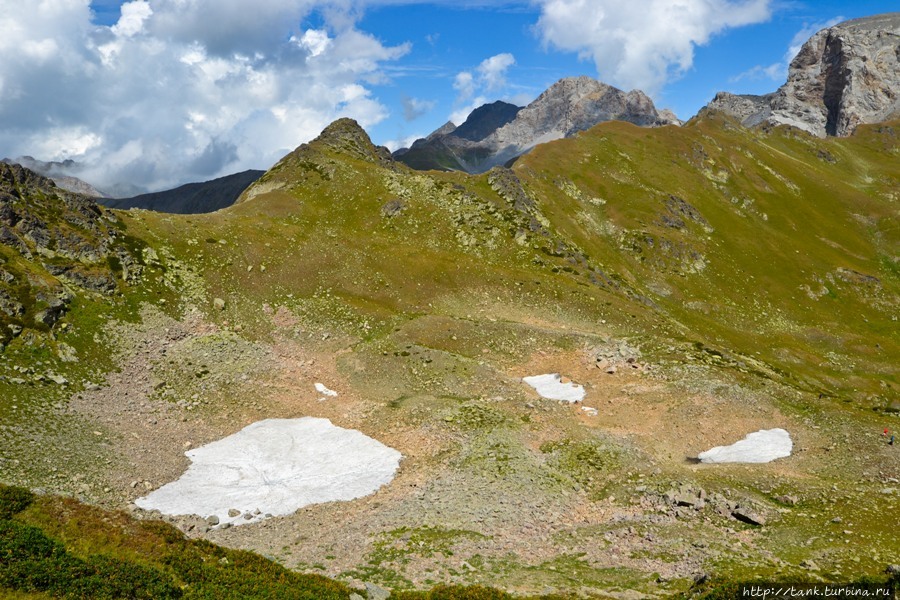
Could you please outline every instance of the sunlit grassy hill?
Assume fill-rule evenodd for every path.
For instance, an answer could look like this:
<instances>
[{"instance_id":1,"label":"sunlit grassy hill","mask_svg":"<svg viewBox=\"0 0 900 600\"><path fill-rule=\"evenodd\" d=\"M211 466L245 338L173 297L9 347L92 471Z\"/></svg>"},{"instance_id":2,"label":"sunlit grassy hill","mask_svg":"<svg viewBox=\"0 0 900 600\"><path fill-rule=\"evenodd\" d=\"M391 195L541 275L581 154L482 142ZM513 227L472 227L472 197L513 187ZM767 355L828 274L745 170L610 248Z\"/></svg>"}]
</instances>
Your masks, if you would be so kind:
<instances>
[{"instance_id":1,"label":"sunlit grassy hill","mask_svg":"<svg viewBox=\"0 0 900 600\"><path fill-rule=\"evenodd\" d=\"M862 127L850 138L821 140L789 128L747 129L711 112L681 127L646 129L611 121L570 138L537 147L511 165L475 177L456 172L417 172L391 160L353 121L342 119L280 161L228 208L201 216L96 209L92 241L106 253L93 262L57 252L46 261L17 222L7 226L28 247L0 246L22 298L0 360L0 482L76 496L103 507L134 510L132 501L182 474L188 463L183 453L264 418L318 416L378 439L404 455L396 479L370 497L320 505L255 525L211 529L198 517L171 519L186 535L266 554L290 569L327 575L358 587L367 581L400 591L444 584L488 584L519 593L672 594L684 592L705 575L729 579L802 577L825 581L879 575L900 550L887 523L898 513L900 458L880 432L898 427L900 270L898 123ZM791 432L793 456L762 465L697 465L697 453L776 426ZM585 386L584 408L541 399L520 378L555 371ZM18 212L33 198L48 232L69 213L44 208L56 191L19 189ZM51 324L33 320L44 305L31 289L56 289L68 299ZM66 277L87 268L111 279L102 290ZM322 382L340 395L321 400L312 384Z\"/></svg>"}]
</instances>

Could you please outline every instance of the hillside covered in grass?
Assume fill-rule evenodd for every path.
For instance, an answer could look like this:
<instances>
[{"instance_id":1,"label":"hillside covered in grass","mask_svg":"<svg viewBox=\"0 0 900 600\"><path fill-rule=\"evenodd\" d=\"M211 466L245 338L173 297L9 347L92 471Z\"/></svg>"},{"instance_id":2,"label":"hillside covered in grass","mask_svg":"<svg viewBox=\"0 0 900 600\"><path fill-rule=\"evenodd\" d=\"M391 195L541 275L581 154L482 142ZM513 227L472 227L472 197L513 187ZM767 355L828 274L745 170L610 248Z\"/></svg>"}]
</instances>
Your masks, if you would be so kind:
<instances>
[{"instance_id":1,"label":"hillside covered in grass","mask_svg":"<svg viewBox=\"0 0 900 600\"><path fill-rule=\"evenodd\" d=\"M409 594L441 585L490 586L509 594L691 594L696 581L787 579L842 581L881 576L900 552L897 538L885 524L900 513L900 454L881 432L898 428L900 276L898 123L862 126L852 137L820 139L787 127L747 129L714 112L680 127L642 128L614 121L535 149L510 166L478 175L412 171L375 146L354 122L342 119L280 161L230 207L212 214L182 215L100 209L20 175L5 204L16 214L5 222L0 283L14 313L2 312L5 348L0 356L1 482L70 496L146 520L119 525L118 517L83 534L115 537L123 526L148 545L125 556L147 582L193 594L193 575L166 562L166 551L185 555L194 566L239 557L287 585L321 585L339 595L369 583ZM395 479L371 496L304 507L295 514L228 528L209 525L204 515L167 517L137 509L134 500L179 477L189 465L184 451L221 439L260 419L318 416L381 441L404 455ZM41 548L93 576L109 572L98 545L73 546L56 515L75 502L42 496L12 519L15 535L35 535ZM785 429L793 440L792 455L767 464L698 465L697 454L772 427ZM557 372L585 388L584 402L573 405L540 398L521 378ZM35 317L51 306L48 289L65 304L50 324ZM57 246L27 231L47 231L71 241ZM259 563L238 549L263 553L281 566ZM332 399L317 393L316 382L338 392ZM98 248L95 257L68 248Z\"/></svg>"}]
</instances>

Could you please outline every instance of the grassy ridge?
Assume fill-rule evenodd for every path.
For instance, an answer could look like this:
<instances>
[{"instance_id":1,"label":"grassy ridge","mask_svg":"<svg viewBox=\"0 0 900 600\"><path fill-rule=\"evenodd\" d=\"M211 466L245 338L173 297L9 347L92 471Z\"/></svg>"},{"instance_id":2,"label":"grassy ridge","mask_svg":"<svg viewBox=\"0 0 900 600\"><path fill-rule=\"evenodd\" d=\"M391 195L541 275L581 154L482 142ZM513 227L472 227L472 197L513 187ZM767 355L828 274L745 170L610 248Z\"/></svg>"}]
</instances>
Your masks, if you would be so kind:
<instances>
[{"instance_id":1,"label":"grassy ridge","mask_svg":"<svg viewBox=\"0 0 900 600\"><path fill-rule=\"evenodd\" d=\"M22 488L0 485L0 595L7 597L94 599L231 599L346 600L353 591L348 586L322 576L292 572L261 556L245 551L226 549L202 540L188 540L174 527L159 521L136 521L121 513L114 513L59 497L37 496ZM513 597L501 591L480 586L440 586L431 591L394 593L391 597L403 600L503 600ZM546 600L560 599L564 596L540 596Z\"/></svg>"},{"instance_id":2,"label":"grassy ridge","mask_svg":"<svg viewBox=\"0 0 900 600\"><path fill-rule=\"evenodd\" d=\"M541 145L514 167L557 232L624 280L674 326L678 336L726 353L733 352L749 371L751 359L775 368L781 379L804 390L845 398L867 409L897 399L900 386L894 366L900 358L896 316L900 301L896 191L900 182L896 166L900 143L892 125L866 126L852 138L820 140L788 128L746 130L717 115L708 115L680 128L643 129L623 123L605 123L572 139Z\"/></svg>"},{"instance_id":3,"label":"grassy ridge","mask_svg":"<svg viewBox=\"0 0 900 600\"><path fill-rule=\"evenodd\" d=\"M47 496L37 497L20 488L0 486L0 585L0 589L45 593L53 597L76 598L286 598L308 600L335 600L348 598L350 591L345 585L319 576L294 573L264 558L249 552L225 549L205 541L188 541L179 531L167 524L155 521L137 522L124 515L86 506L74 500Z\"/></svg>"},{"instance_id":4,"label":"grassy ridge","mask_svg":"<svg viewBox=\"0 0 900 600\"><path fill-rule=\"evenodd\" d=\"M341 583L316 575L308 575L289 571L269 560L249 552L225 549L205 541L189 541L173 527L158 521L137 522L124 515L86 506L75 501L56 497L38 497L25 489L0 485L0 595L10 598L135 599L187 599L260 598L310 600L349 599L352 589ZM391 600L527 600L491 587L439 585L430 590L393 592ZM708 600L738 599L741 586L757 583L771 586L772 582L737 582L720 578L699 584L684 596ZM900 573L888 577L859 579L854 585L888 587L897 590L900 585ZM534 600L564 600L575 596L554 594L528 597Z\"/></svg>"}]
</instances>

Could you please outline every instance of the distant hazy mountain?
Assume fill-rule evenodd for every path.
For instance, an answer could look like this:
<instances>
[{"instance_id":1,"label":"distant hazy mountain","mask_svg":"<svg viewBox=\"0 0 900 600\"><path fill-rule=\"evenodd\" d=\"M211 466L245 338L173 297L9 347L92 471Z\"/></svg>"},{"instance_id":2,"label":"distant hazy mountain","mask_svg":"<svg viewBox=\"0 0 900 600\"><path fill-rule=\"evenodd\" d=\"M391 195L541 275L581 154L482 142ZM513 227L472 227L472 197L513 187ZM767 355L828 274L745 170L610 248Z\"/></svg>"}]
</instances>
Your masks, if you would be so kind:
<instances>
[{"instance_id":1,"label":"distant hazy mountain","mask_svg":"<svg viewBox=\"0 0 900 600\"><path fill-rule=\"evenodd\" d=\"M820 137L850 135L859 124L882 122L900 115L900 95L896 92L900 86L900 13L888 13L844 22L818 32L808 40L790 64L787 81L778 91L765 95L736 95L721 91L705 108L724 112L738 119L747 127L763 123L792 125Z\"/></svg>"},{"instance_id":2,"label":"distant hazy mountain","mask_svg":"<svg viewBox=\"0 0 900 600\"><path fill-rule=\"evenodd\" d=\"M74 192L89 196L101 198L108 196L95 188L90 184L66 172L79 169L78 163L69 159L61 162L54 161L48 162L38 160L30 156L22 156L15 159L4 158L2 162L11 165L17 164L46 177L52 180L59 187L65 190Z\"/></svg>"},{"instance_id":3,"label":"distant hazy mountain","mask_svg":"<svg viewBox=\"0 0 900 600\"><path fill-rule=\"evenodd\" d=\"M454 129L446 125L426 138L418 140L409 148L394 153L396 159L416 169L460 170L472 173L484 172L494 166L502 165L528 151L537 144L566 137L605 121L620 120L643 126L654 126L681 123L670 111L658 112L651 99L639 90L626 92L588 77L584 76L559 80L524 109L504 102L497 102L477 108L462 125Z\"/></svg>"},{"instance_id":4,"label":"distant hazy mountain","mask_svg":"<svg viewBox=\"0 0 900 600\"><path fill-rule=\"evenodd\" d=\"M122 209L139 208L163 212L183 214L193 214L213 212L232 205L244 190L262 176L266 172L255 170L249 170L204 182L187 184L171 190L145 194L128 198L110 199L101 199L101 203L108 207Z\"/></svg>"}]
</instances>

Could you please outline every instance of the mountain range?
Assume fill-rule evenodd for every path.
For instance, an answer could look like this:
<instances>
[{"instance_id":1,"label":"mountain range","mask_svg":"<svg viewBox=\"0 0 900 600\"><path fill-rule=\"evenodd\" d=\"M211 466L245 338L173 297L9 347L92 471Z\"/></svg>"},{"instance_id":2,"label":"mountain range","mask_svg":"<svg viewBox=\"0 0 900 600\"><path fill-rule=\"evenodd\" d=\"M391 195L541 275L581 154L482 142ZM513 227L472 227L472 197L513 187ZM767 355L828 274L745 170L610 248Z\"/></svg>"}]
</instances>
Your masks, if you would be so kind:
<instances>
[{"instance_id":1,"label":"mountain range","mask_svg":"<svg viewBox=\"0 0 900 600\"><path fill-rule=\"evenodd\" d=\"M242 172L203 182L186 184L170 190L144 194L126 198L100 198L99 203L111 208L124 209L136 208L161 212L181 214L194 214L212 212L232 205L246 188L262 176L266 172L257 170L248 170Z\"/></svg>"},{"instance_id":2,"label":"mountain range","mask_svg":"<svg viewBox=\"0 0 900 600\"><path fill-rule=\"evenodd\" d=\"M774 93L758 96L720 92L701 111L716 110L733 116L749 128L763 123L792 125L818 136L850 134L860 124L886 121L900 114L900 99L895 91L900 87L900 62L896 50L900 33L900 15L893 13L848 21L819 31L804 44L789 66L787 82ZM450 122L408 147L394 151L393 158L417 170L453 170L479 174L499 165L507 165L540 143L571 136L605 121L618 120L648 127L683 124L670 110L657 110L651 99L639 90L626 92L586 76L560 79L525 108L498 101L476 108L459 127ZM231 205L263 171L248 171L205 182L187 184L173 190L102 200L108 207L139 208L184 214L210 212ZM81 167L72 161L42 162L26 156L4 162L15 162L53 179L62 188L100 198L110 197L73 175Z\"/></svg>"},{"instance_id":3,"label":"mountain range","mask_svg":"<svg viewBox=\"0 0 900 600\"><path fill-rule=\"evenodd\" d=\"M625 92L586 76L559 80L524 109L501 101L486 105L473 111L462 125L455 127L450 122L427 137L416 141L410 148L398 150L394 154L396 159L416 169L458 170L470 173L482 173L495 166L507 164L538 144L570 136L605 121L616 120L629 122L642 126L656 126L681 123L669 111L657 112L651 99L639 90Z\"/></svg>"},{"instance_id":4,"label":"mountain range","mask_svg":"<svg viewBox=\"0 0 900 600\"><path fill-rule=\"evenodd\" d=\"M745 582L866 582L898 589L900 542L890 525L900 513L900 459L890 437L900 425L900 231L897 227L899 119L887 108L864 112L859 101L897 94L881 45L894 38L892 15L831 27L808 44L843 49L793 61L792 76L849 65L839 104L819 81L804 94L808 126L747 117L717 100L682 126L666 126L643 99L582 78L562 81L527 108L491 104L458 128L447 125L419 148L457 152L483 173L457 168L415 170L372 140L356 121L340 118L250 184L232 205L199 215L112 209L19 165L0 164L0 551L0 592L19 597L279 597L353 599L652 597L731 598ZM139 508L135 502L183 475L202 448L262 420L322 418L393 448L403 456L394 478L370 495L307 506L281 517L236 504L228 527L208 514L171 515ZM771 462L706 463L710 451L773 432L784 446ZM575 402L544 395L528 383L535 377L580 392ZM620 109L641 124L610 119L576 132L603 99L608 115ZM502 138L524 154L490 154ZM301 452L291 440L271 439L278 452ZM489 141L479 159L461 149ZM589 100L566 109L565 95Z\"/></svg>"}]
</instances>

